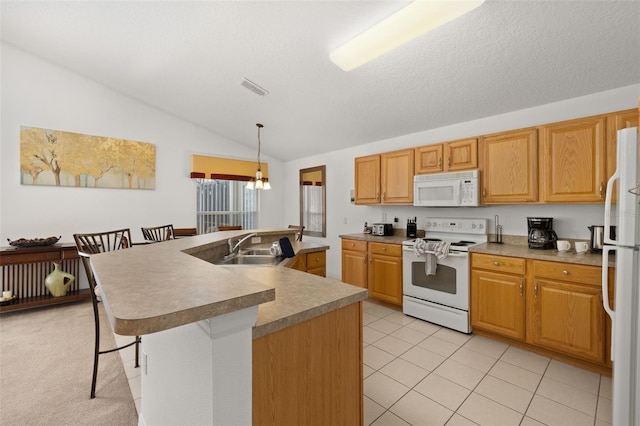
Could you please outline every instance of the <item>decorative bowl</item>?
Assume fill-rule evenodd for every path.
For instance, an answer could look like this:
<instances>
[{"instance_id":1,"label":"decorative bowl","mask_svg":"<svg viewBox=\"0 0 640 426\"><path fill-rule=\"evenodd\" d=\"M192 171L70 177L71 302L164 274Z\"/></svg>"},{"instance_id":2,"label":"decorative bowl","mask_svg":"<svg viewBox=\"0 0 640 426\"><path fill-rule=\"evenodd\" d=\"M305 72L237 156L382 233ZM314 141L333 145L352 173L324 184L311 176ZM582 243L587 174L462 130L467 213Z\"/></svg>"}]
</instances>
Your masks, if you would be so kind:
<instances>
[{"instance_id":1,"label":"decorative bowl","mask_svg":"<svg viewBox=\"0 0 640 426\"><path fill-rule=\"evenodd\" d=\"M8 238L9 245L20 248L33 247L50 246L56 244L62 236L57 237L51 236L52 237L42 238L26 239L22 238L12 241Z\"/></svg>"}]
</instances>

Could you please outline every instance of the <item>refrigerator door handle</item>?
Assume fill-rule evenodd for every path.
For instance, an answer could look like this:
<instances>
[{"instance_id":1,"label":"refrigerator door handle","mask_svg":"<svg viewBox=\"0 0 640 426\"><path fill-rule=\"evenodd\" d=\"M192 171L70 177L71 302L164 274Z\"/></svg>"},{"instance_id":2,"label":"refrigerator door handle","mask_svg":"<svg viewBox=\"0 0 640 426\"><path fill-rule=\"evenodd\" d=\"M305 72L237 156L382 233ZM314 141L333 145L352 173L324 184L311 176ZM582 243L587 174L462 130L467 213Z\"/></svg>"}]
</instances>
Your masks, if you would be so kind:
<instances>
[{"instance_id":1,"label":"refrigerator door handle","mask_svg":"<svg viewBox=\"0 0 640 426\"><path fill-rule=\"evenodd\" d=\"M616 244L618 240L612 240L610 237L611 217L612 199L613 185L615 181L620 179L619 168L615 172L608 181L607 184L605 196L605 201L604 208L605 206L604 225L604 244ZM605 270L603 267L603 271Z\"/></svg>"},{"instance_id":2,"label":"refrigerator door handle","mask_svg":"<svg viewBox=\"0 0 640 426\"><path fill-rule=\"evenodd\" d=\"M611 352L610 357L613 362L614 358L614 341L615 335L614 331L615 327L615 313L609 302L609 292L608 269L608 258L609 252L616 250L617 246L605 245L602 250L603 261L602 264L602 287L603 307L611 319Z\"/></svg>"}]
</instances>

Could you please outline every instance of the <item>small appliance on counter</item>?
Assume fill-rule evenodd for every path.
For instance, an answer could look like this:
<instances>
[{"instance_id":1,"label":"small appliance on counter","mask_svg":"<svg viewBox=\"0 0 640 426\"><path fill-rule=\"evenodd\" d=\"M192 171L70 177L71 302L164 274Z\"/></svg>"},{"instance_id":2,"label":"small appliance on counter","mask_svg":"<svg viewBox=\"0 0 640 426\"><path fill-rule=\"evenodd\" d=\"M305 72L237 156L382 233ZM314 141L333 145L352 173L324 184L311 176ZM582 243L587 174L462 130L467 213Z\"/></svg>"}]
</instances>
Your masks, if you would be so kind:
<instances>
[{"instance_id":1,"label":"small appliance on counter","mask_svg":"<svg viewBox=\"0 0 640 426\"><path fill-rule=\"evenodd\" d=\"M390 223L374 223L372 227L372 231L371 233L372 235L381 236L389 236L393 235L393 225Z\"/></svg>"},{"instance_id":2,"label":"small appliance on counter","mask_svg":"<svg viewBox=\"0 0 640 426\"><path fill-rule=\"evenodd\" d=\"M417 236L417 217L413 217L415 218L413 220L409 218L408 218L407 222L406 235L407 238L416 238Z\"/></svg>"},{"instance_id":3,"label":"small appliance on counter","mask_svg":"<svg viewBox=\"0 0 640 426\"><path fill-rule=\"evenodd\" d=\"M599 226L595 225L593 226L587 226L591 233L590 239L590 243L589 247L591 252L601 253L604 245L604 226ZM616 240L616 226L610 226L609 237L610 240Z\"/></svg>"},{"instance_id":4,"label":"small appliance on counter","mask_svg":"<svg viewBox=\"0 0 640 426\"><path fill-rule=\"evenodd\" d=\"M552 249L556 248L557 235L553 229L553 218L549 218L527 217L528 227L528 247L531 249Z\"/></svg>"}]
</instances>

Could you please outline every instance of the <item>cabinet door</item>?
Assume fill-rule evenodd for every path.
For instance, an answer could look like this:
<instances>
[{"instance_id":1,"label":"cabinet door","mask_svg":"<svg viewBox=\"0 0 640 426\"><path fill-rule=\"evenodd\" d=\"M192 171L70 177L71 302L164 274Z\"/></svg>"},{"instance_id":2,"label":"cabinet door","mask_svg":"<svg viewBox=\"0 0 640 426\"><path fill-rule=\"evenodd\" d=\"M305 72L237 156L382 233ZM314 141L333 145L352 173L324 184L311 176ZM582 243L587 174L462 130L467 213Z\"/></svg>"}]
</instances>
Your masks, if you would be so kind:
<instances>
[{"instance_id":1,"label":"cabinet door","mask_svg":"<svg viewBox=\"0 0 640 426\"><path fill-rule=\"evenodd\" d=\"M414 150L412 149L398 151L381 154L381 174L382 204L413 204L413 190Z\"/></svg>"},{"instance_id":2,"label":"cabinet door","mask_svg":"<svg viewBox=\"0 0 640 426\"><path fill-rule=\"evenodd\" d=\"M639 127L639 115L638 110L632 108L631 110L623 111L613 114L607 116L606 131L607 135L606 148L607 180L612 176L616 169L617 156L617 131L625 128L634 127ZM617 186L617 182L613 185L612 202L615 202L617 198L616 190Z\"/></svg>"},{"instance_id":3,"label":"cabinet door","mask_svg":"<svg viewBox=\"0 0 640 426\"><path fill-rule=\"evenodd\" d=\"M599 203L604 202L606 179L605 140L605 117L597 116L554 124L542 127L540 160L542 173L541 181L542 193L542 201L552 203Z\"/></svg>"},{"instance_id":4,"label":"cabinet door","mask_svg":"<svg viewBox=\"0 0 640 426\"><path fill-rule=\"evenodd\" d=\"M415 148L414 152L415 158L415 174L425 174L442 172L444 167L443 160L443 144L434 144L436 145L431 145Z\"/></svg>"},{"instance_id":5,"label":"cabinet door","mask_svg":"<svg viewBox=\"0 0 640 426\"><path fill-rule=\"evenodd\" d=\"M480 163L481 199L483 204L510 204L534 202L538 201L538 145L536 129L526 129L517 131L508 132L482 137L480 141Z\"/></svg>"},{"instance_id":6,"label":"cabinet door","mask_svg":"<svg viewBox=\"0 0 640 426\"><path fill-rule=\"evenodd\" d=\"M501 274L483 271L472 270L471 285L471 307L470 311L472 327L484 330L522 341L525 339L525 301L524 292L525 280L522 276Z\"/></svg>"},{"instance_id":7,"label":"cabinet door","mask_svg":"<svg viewBox=\"0 0 640 426\"><path fill-rule=\"evenodd\" d=\"M355 158L355 204L380 204L380 155L373 155L371 156Z\"/></svg>"},{"instance_id":8,"label":"cabinet door","mask_svg":"<svg viewBox=\"0 0 640 426\"><path fill-rule=\"evenodd\" d=\"M477 138L469 139L445 143L444 146L445 152L444 157L446 160L446 171L454 171L474 169L478 168L477 143Z\"/></svg>"},{"instance_id":9,"label":"cabinet door","mask_svg":"<svg viewBox=\"0 0 640 426\"><path fill-rule=\"evenodd\" d=\"M558 281L542 279L536 279L527 296L530 301L530 326L531 334L528 339L531 343L583 359L600 363L604 363L605 333L605 324L601 288L593 286L566 283Z\"/></svg>"},{"instance_id":10,"label":"cabinet door","mask_svg":"<svg viewBox=\"0 0 640 426\"><path fill-rule=\"evenodd\" d=\"M368 274L369 292L370 296L384 301L398 305L402 305L402 259L394 256L388 256L369 253L369 267Z\"/></svg>"},{"instance_id":11,"label":"cabinet door","mask_svg":"<svg viewBox=\"0 0 640 426\"><path fill-rule=\"evenodd\" d=\"M346 283L366 288L368 287L367 276L368 269L367 264L367 257L366 252L346 250L342 249L342 281Z\"/></svg>"}]
</instances>

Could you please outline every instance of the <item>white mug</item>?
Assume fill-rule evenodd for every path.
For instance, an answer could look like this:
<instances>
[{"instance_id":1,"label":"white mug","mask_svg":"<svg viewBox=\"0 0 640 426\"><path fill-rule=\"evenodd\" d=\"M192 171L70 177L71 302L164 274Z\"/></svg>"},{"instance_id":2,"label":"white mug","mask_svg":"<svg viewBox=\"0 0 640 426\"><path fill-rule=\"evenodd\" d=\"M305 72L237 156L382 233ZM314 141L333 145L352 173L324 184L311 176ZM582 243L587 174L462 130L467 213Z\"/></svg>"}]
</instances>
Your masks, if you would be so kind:
<instances>
[{"instance_id":1,"label":"white mug","mask_svg":"<svg viewBox=\"0 0 640 426\"><path fill-rule=\"evenodd\" d=\"M13 295L11 290L7 291L3 291L2 293L2 297L5 299L9 299L12 298Z\"/></svg>"},{"instance_id":2,"label":"white mug","mask_svg":"<svg viewBox=\"0 0 640 426\"><path fill-rule=\"evenodd\" d=\"M575 241L575 249L578 254L586 252L588 248L588 243L586 242Z\"/></svg>"},{"instance_id":3,"label":"white mug","mask_svg":"<svg viewBox=\"0 0 640 426\"><path fill-rule=\"evenodd\" d=\"M570 242L566 240L558 240L557 243L557 249L562 252L567 251L570 249Z\"/></svg>"}]
</instances>

